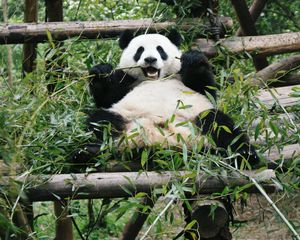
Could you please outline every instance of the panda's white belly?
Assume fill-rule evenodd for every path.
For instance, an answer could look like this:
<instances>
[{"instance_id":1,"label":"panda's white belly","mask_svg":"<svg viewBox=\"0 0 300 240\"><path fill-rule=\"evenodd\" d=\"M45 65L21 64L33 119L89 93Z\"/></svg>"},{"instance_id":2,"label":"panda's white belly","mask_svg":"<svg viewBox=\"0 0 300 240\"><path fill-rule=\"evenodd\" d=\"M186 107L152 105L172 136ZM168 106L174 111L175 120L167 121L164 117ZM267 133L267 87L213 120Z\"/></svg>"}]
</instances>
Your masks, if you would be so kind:
<instances>
[{"instance_id":1,"label":"panda's white belly","mask_svg":"<svg viewBox=\"0 0 300 240\"><path fill-rule=\"evenodd\" d=\"M204 111L213 108L212 103L204 96L192 90L184 85L180 80L174 79L168 79L168 80L146 81L137 86L122 99L111 107L109 110L119 114L128 121L126 128L127 136L135 136L133 140L138 146L153 145L160 143L164 145L179 145L182 138L189 145L194 143L199 137L195 131L192 123L199 114Z\"/></svg>"}]
</instances>

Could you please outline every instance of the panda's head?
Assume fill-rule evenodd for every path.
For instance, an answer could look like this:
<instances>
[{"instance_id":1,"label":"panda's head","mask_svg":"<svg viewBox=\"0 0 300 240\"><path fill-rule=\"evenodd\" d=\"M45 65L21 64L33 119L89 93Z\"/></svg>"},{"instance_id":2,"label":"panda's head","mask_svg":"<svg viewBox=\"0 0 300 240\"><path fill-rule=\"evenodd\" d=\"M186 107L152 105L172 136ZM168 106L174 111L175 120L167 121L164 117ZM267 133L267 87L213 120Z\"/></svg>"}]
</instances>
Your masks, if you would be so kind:
<instances>
[{"instance_id":1,"label":"panda's head","mask_svg":"<svg viewBox=\"0 0 300 240\"><path fill-rule=\"evenodd\" d=\"M119 44L123 52L120 59L119 68L122 68L126 72L139 80L155 80L163 78L170 75L178 73L181 67L180 59L181 55L181 52L178 48L181 42L181 37L177 31L173 30L167 37L160 34L145 34L134 37L131 31L124 31L120 38Z\"/></svg>"}]
</instances>

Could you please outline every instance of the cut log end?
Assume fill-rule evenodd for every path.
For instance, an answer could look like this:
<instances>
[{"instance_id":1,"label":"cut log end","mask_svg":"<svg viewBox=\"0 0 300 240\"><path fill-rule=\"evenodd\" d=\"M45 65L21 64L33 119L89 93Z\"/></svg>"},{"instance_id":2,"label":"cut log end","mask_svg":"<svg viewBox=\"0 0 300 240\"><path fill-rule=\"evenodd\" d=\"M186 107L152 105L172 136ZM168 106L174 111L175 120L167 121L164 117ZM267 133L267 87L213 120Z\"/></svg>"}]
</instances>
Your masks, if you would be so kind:
<instances>
[{"instance_id":1,"label":"cut log end","mask_svg":"<svg viewBox=\"0 0 300 240\"><path fill-rule=\"evenodd\" d=\"M191 219L197 222L195 230L199 233L202 239L221 239L228 240L232 239L229 229L229 215L224 205L221 201L215 200L208 200L206 201L200 200L194 202L192 206L193 209L191 215Z\"/></svg>"}]
</instances>

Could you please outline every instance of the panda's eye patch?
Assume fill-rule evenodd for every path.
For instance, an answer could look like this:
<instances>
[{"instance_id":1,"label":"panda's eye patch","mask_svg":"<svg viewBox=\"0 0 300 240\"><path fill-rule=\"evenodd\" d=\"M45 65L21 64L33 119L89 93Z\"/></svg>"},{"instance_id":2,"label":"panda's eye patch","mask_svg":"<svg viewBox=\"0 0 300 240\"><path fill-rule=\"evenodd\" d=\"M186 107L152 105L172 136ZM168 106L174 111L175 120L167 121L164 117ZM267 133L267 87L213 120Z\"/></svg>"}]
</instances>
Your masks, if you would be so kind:
<instances>
[{"instance_id":1,"label":"panda's eye patch","mask_svg":"<svg viewBox=\"0 0 300 240\"><path fill-rule=\"evenodd\" d=\"M167 60L168 56L167 54L161 46L157 46L157 51L158 51L160 55L163 60Z\"/></svg>"},{"instance_id":2,"label":"panda's eye patch","mask_svg":"<svg viewBox=\"0 0 300 240\"><path fill-rule=\"evenodd\" d=\"M142 54L144 51L144 46L143 48L142 46L138 48L134 56L134 60L137 62L140 58Z\"/></svg>"}]
</instances>

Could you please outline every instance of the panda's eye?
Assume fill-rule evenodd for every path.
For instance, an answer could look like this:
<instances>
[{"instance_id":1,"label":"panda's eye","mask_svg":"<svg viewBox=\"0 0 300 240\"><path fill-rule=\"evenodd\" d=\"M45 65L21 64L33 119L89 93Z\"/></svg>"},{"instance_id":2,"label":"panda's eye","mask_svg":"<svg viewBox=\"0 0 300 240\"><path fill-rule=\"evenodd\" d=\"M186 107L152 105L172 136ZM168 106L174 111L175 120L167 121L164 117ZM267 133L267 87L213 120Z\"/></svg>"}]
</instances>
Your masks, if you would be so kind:
<instances>
[{"instance_id":1,"label":"panda's eye","mask_svg":"<svg viewBox=\"0 0 300 240\"><path fill-rule=\"evenodd\" d=\"M163 60L167 60L168 56L167 54L161 46L157 46L157 51L158 51L160 55Z\"/></svg>"},{"instance_id":2,"label":"panda's eye","mask_svg":"<svg viewBox=\"0 0 300 240\"><path fill-rule=\"evenodd\" d=\"M138 48L134 56L134 60L137 62L140 58L142 54L144 51L144 46L143 48L142 46Z\"/></svg>"}]
</instances>

